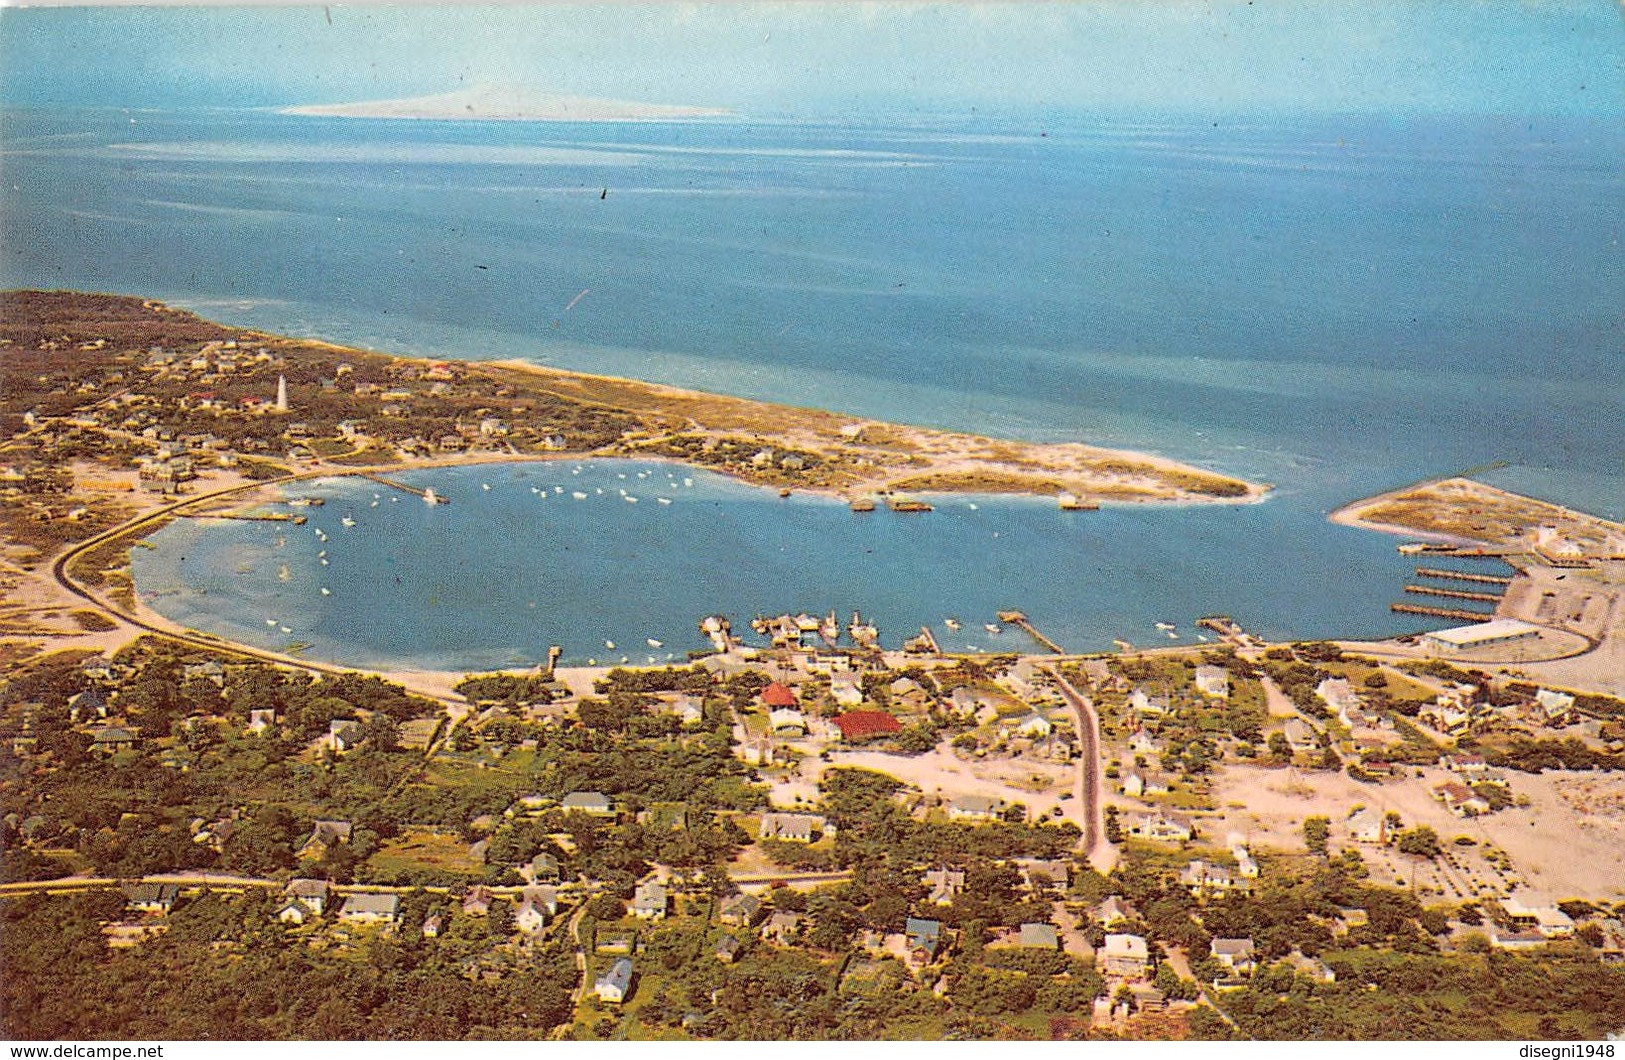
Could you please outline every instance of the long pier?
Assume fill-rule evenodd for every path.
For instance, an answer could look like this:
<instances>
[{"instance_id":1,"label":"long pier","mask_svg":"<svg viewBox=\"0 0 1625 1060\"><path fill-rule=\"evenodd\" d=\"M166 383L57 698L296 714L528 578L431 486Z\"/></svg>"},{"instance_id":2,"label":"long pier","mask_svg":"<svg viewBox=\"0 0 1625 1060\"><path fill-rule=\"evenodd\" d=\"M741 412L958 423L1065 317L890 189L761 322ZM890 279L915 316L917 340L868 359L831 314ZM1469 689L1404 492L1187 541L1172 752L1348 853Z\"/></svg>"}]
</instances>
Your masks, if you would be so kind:
<instances>
[{"instance_id":1,"label":"long pier","mask_svg":"<svg viewBox=\"0 0 1625 1060\"><path fill-rule=\"evenodd\" d=\"M428 489L420 489L395 480L386 478L378 474L364 471L356 472L359 476L388 487L412 494L432 503L442 504L449 503L449 499Z\"/></svg>"},{"instance_id":2,"label":"long pier","mask_svg":"<svg viewBox=\"0 0 1625 1060\"><path fill-rule=\"evenodd\" d=\"M1502 599L1501 594L1409 584L1404 587L1404 592L1422 595L1451 598L1481 602L1497 603Z\"/></svg>"},{"instance_id":3,"label":"long pier","mask_svg":"<svg viewBox=\"0 0 1625 1060\"><path fill-rule=\"evenodd\" d=\"M1024 631L1039 644L1053 654L1062 655L1066 654L1065 650L1040 632L1033 626L1023 612L1012 610L998 611L997 616L1000 621L1016 626Z\"/></svg>"},{"instance_id":4,"label":"long pier","mask_svg":"<svg viewBox=\"0 0 1625 1060\"><path fill-rule=\"evenodd\" d=\"M1416 567L1415 572L1416 576L1450 580L1456 580L1487 584L1509 586L1513 579L1508 576L1498 576L1425 567Z\"/></svg>"},{"instance_id":5,"label":"long pier","mask_svg":"<svg viewBox=\"0 0 1625 1060\"><path fill-rule=\"evenodd\" d=\"M1460 609L1428 606L1403 603L1390 604L1390 610L1396 613L1415 614L1461 620L1476 623L1488 621L1494 618L1494 614Z\"/></svg>"}]
</instances>

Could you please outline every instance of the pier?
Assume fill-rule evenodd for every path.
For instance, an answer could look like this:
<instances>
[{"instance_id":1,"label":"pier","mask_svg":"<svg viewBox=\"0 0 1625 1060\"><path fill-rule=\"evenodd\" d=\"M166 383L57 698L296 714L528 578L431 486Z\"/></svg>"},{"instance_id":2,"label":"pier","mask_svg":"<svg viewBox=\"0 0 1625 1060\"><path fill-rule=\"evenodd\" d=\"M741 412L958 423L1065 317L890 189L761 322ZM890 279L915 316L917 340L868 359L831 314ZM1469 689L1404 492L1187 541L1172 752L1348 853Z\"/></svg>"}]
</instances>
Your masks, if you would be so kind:
<instances>
[{"instance_id":1,"label":"pier","mask_svg":"<svg viewBox=\"0 0 1625 1060\"><path fill-rule=\"evenodd\" d=\"M1450 580L1456 580L1487 584L1509 586L1514 579L1507 577L1424 567L1416 567L1415 572L1416 576Z\"/></svg>"},{"instance_id":2,"label":"pier","mask_svg":"<svg viewBox=\"0 0 1625 1060\"><path fill-rule=\"evenodd\" d=\"M1408 584L1404 588L1404 592L1422 595L1451 598L1480 602L1499 603L1502 594Z\"/></svg>"},{"instance_id":3,"label":"pier","mask_svg":"<svg viewBox=\"0 0 1625 1060\"><path fill-rule=\"evenodd\" d=\"M436 493L431 489L421 489L369 472L357 472L359 476L384 486L415 495L429 503L438 504L448 504L450 499Z\"/></svg>"},{"instance_id":4,"label":"pier","mask_svg":"<svg viewBox=\"0 0 1625 1060\"><path fill-rule=\"evenodd\" d=\"M1404 603L1390 604L1390 610L1396 613L1414 614L1459 620L1475 623L1485 622L1494 618L1495 614L1461 609L1428 606Z\"/></svg>"},{"instance_id":5,"label":"pier","mask_svg":"<svg viewBox=\"0 0 1625 1060\"><path fill-rule=\"evenodd\" d=\"M1024 613L1016 610L998 611L997 616L1000 621L1020 628L1045 649L1057 655L1067 654L1062 648L1035 628Z\"/></svg>"}]
</instances>

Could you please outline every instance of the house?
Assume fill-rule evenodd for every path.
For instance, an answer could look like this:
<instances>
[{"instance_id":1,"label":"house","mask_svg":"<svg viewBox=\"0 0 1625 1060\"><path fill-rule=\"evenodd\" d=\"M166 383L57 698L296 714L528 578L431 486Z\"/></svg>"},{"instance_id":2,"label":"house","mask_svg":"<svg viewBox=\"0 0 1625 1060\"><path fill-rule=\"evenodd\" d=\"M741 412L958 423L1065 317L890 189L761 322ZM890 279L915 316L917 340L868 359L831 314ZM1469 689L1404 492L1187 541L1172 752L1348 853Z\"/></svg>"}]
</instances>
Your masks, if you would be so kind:
<instances>
[{"instance_id":1,"label":"house","mask_svg":"<svg viewBox=\"0 0 1625 1060\"><path fill-rule=\"evenodd\" d=\"M1489 942L1497 948L1518 951L1536 949L1545 945L1550 941L1537 930L1524 928L1506 929L1493 924L1488 931Z\"/></svg>"},{"instance_id":2,"label":"house","mask_svg":"<svg viewBox=\"0 0 1625 1060\"><path fill-rule=\"evenodd\" d=\"M1168 775L1147 769L1142 775L1143 779L1143 795L1161 795L1170 794L1174 785Z\"/></svg>"},{"instance_id":3,"label":"house","mask_svg":"<svg viewBox=\"0 0 1625 1060\"><path fill-rule=\"evenodd\" d=\"M1134 914L1133 910L1120 896L1112 895L1105 899L1099 907L1097 918L1103 927L1109 929L1130 919Z\"/></svg>"},{"instance_id":4,"label":"house","mask_svg":"<svg viewBox=\"0 0 1625 1060\"><path fill-rule=\"evenodd\" d=\"M296 926L302 925L317 915L306 903L296 898L290 898L279 907L275 915L279 922Z\"/></svg>"},{"instance_id":5,"label":"house","mask_svg":"<svg viewBox=\"0 0 1625 1060\"><path fill-rule=\"evenodd\" d=\"M776 708L770 712L769 719L772 730L777 736L805 736L808 730L806 717L800 710L791 708Z\"/></svg>"},{"instance_id":6,"label":"house","mask_svg":"<svg viewBox=\"0 0 1625 1060\"><path fill-rule=\"evenodd\" d=\"M1056 928L1050 924L1040 923L1022 923L1019 928L1018 944L1024 948L1036 948L1054 951L1060 949L1060 941Z\"/></svg>"},{"instance_id":7,"label":"house","mask_svg":"<svg viewBox=\"0 0 1625 1060\"><path fill-rule=\"evenodd\" d=\"M850 743L858 743L901 731L902 725L894 716L883 711L860 711L843 712L834 719L844 741Z\"/></svg>"},{"instance_id":8,"label":"house","mask_svg":"<svg viewBox=\"0 0 1625 1060\"><path fill-rule=\"evenodd\" d=\"M949 819L955 821L978 823L995 821L1001 818L1008 804L1001 798L973 795L958 796L950 802L948 809Z\"/></svg>"},{"instance_id":9,"label":"house","mask_svg":"<svg viewBox=\"0 0 1625 1060\"><path fill-rule=\"evenodd\" d=\"M1462 783L1453 780L1436 785L1433 789L1433 796L1455 815L1459 817L1470 817L1489 813L1491 809L1489 802Z\"/></svg>"},{"instance_id":10,"label":"house","mask_svg":"<svg viewBox=\"0 0 1625 1060\"><path fill-rule=\"evenodd\" d=\"M714 955L719 962L726 964L731 964L736 960L741 946L739 939L732 935L724 935L714 950Z\"/></svg>"},{"instance_id":11,"label":"house","mask_svg":"<svg viewBox=\"0 0 1625 1060\"><path fill-rule=\"evenodd\" d=\"M1309 753L1318 749L1319 741L1314 729L1300 718L1290 718L1285 724L1283 731L1291 750L1296 753Z\"/></svg>"},{"instance_id":12,"label":"house","mask_svg":"<svg viewBox=\"0 0 1625 1060\"><path fill-rule=\"evenodd\" d=\"M127 886L124 890L127 907L133 912L155 915L166 915L172 910L179 895L179 885L171 884L140 883Z\"/></svg>"},{"instance_id":13,"label":"house","mask_svg":"<svg viewBox=\"0 0 1625 1060\"><path fill-rule=\"evenodd\" d=\"M739 927L753 926L760 916L763 908L759 899L751 895L739 894L723 898L719 905L718 914L720 922L727 925Z\"/></svg>"},{"instance_id":14,"label":"house","mask_svg":"<svg viewBox=\"0 0 1625 1060\"><path fill-rule=\"evenodd\" d=\"M961 870L955 870L944 867L927 871L921 880L929 889L926 900L934 904L942 905L949 904L965 889L965 873Z\"/></svg>"},{"instance_id":15,"label":"house","mask_svg":"<svg viewBox=\"0 0 1625 1060\"><path fill-rule=\"evenodd\" d=\"M1386 816L1370 807L1359 809L1352 813L1345 822L1345 826L1351 839L1355 842L1377 845L1385 845L1389 839Z\"/></svg>"},{"instance_id":16,"label":"house","mask_svg":"<svg viewBox=\"0 0 1625 1060\"><path fill-rule=\"evenodd\" d=\"M860 705L863 701L863 695L858 678L850 675L836 675L831 677L830 688L830 695L833 701L842 707L854 707Z\"/></svg>"},{"instance_id":17,"label":"house","mask_svg":"<svg viewBox=\"0 0 1625 1060\"><path fill-rule=\"evenodd\" d=\"M1447 754L1440 757L1439 762L1440 766L1465 777L1478 777L1488 771L1488 765L1486 761L1481 755L1473 754Z\"/></svg>"},{"instance_id":18,"label":"house","mask_svg":"<svg viewBox=\"0 0 1625 1060\"><path fill-rule=\"evenodd\" d=\"M929 964L935 960L941 948L943 939L941 922L934 920L910 917L906 919L904 929L905 947L912 961L921 965Z\"/></svg>"},{"instance_id":19,"label":"house","mask_svg":"<svg viewBox=\"0 0 1625 1060\"><path fill-rule=\"evenodd\" d=\"M394 923L399 915L400 896L395 894L380 894L358 893L347 896L339 913L339 919L360 923Z\"/></svg>"},{"instance_id":20,"label":"house","mask_svg":"<svg viewBox=\"0 0 1625 1060\"><path fill-rule=\"evenodd\" d=\"M95 732L91 741L91 749L109 754L132 749L138 741L136 734L122 727L107 727Z\"/></svg>"},{"instance_id":21,"label":"house","mask_svg":"<svg viewBox=\"0 0 1625 1060\"><path fill-rule=\"evenodd\" d=\"M1024 864L1027 886L1035 890L1046 887L1053 887L1065 890L1070 884L1070 865L1065 860L1045 860L1033 859Z\"/></svg>"},{"instance_id":22,"label":"house","mask_svg":"<svg viewBox=\"0 0 1625 1060\"><path fill-rule=\"evenodd\" d=\"M1106 934L1100 954L1101 967L1105 974L1130 978L1138 978L1144 975L1149 965L1149 948L1145 937L1129 934Z\"/></svg>"},{"instance_id":23,"label":"house","mask_svg":"<svg viewBox=\"0 0 1625 1060\"><path fill-rule=\"evenodd\" d=\"M609 817L614 816L615 811L609 796L599 792L585 792L577 791L566 794L561 802L561 808L567 812L580 812L595 816Z\"/></svg>"},{"instance_id":24,"label":"house","mask_svg":"<svg viewBox=\"0 0 1625 1060\"><path fill-rule=\"evenodd\" d=\"M1139 770L1131 769L1123 774L1120 783L1120 789L1126 796L1138 798L1144 794L1144 776Z\"/></svg>"},{"instance_id":25,"label":"house","mask_svg":"<svg viewBox=\"0 0 1625 1060\"><path fill-rule=\"evenodd\" d=\"M75 724L94 718L106 718L110 712L106 698L99 689L92 688L69 697L68 704L70 721Z\"/></svg>"},{"instance_id":26,"label":"house","mask_svg":"<svg viewBox=\"0 0 1625 1060\"><path fill-rule=\"evenodd\" d=\"M425 939L438 937L441 932L444 923L442 914L430 914L424 921L421 928L421 934Z\"/></svg>"},{"instance_id":27,"label":"house","mask_svg":"<svg viewBox=\"0 0 1625 1060\"><path fill-rule=\"evenodd\" d=\"M1339 677L1328 677L1321 680L1314 691L1316 695L1343 724L1352 728L1354 723L1350 715L1360 712L1360 700L1347 679Z\"/></svg>"},{"instance_id":28,"label":"house","mask_svg":"<svg viewBox=\"0 0 1625 1060\"><path fill-rule=\"evenodd\" d=\"M1233 893L1250 892L1252 884L1226 867L1212 864L1201 860L1191 860L1181 876L1181 884L1189 888L1194 897L1220 897Z\"/></svg>"},{"instance_id":29,"label":"house","mask_svg":"<svg viewBox=\"0 0 1625 1060\"><path fill-rule=\"evenodd\" d=\"M549 919L557 914L558 905L556 889L548 887L531 886L523 889L514 922L518 929L527 934L534 934L547 925Z\"/></svg>"},{"instance_id":30,"label":"house","mask_svg":"<svg viewBox=\"0 0 1625 1060\"><path fill-rule=\"evenodd\" d=\"M805 843L813 843L815 835L824 834L827 825L826 818L816 815L771 812L762 814L758 835L758 839Z\"/></svg>"},{"instance_id":31,"label":"house","mask_svg":"<svg viewBox=\"0 0 1625 1060\"><path fill-rule=\"evenodd\" d=\"M667 913L668 895L666 887L658 881L651 880L639 885L634 892L633 911L636 916L645 919L663 919Z\"/></svg>"},{"instance_id":32,"label":"house","mask_svg":"<svg viewBox=\"0 0 1625 1060\"><path fill-rule=\"evenodd\" d=\"M1526 894L1521 895L1514 893L1501 901L1502 909L1517 927L1532 927L1546 939L1571 938L1575 932L1575 925L1572 919L1555 905Z\"/></svg>"},{"instance_id":33,"label":"house","mask_svg":"<svg viewBox=\"0 0 1625 1060\"><path fill-rule=\"evenodd\" d=\"M1334 925L1334 935L1345 935L1351 930L1365 927L1369 925L1369 916L1367 911L1360 907L1338 907L1338 915Z\"/></svg>"},{"instance_id":34,"label":"house","mask_svg":"<svg viewBox=\"0 0 1625 1060\"><path fill-rule=\"evenodd\" d=\"M601 1001L617 1004L623 1003L630 994L634 975L634 964L630 958L623 957L617 959L603 976L596 979L594 985L596 997Z\"/></svg>"},{"instance_id":35,"label":"house","mask_svg":"<svg viewBox=\"0 0 1625 1060\"><path fill-rule=\"evenodd\" d=\"M1210 955L1218 962L1235 974L1245 974L1253 970L1256 966L1255 950L1253 940L1249 937L1241 938L1213 938L1210 944Z\"/></svg>"},{"instance_id":36,"label":"house","mask_svg":"<svg viewBox=\"0 0 1625 1060\"><path fill-rule=\"evenodd\" d=\"M1310 957L1295 949L1286 957L1286 962L1298 973L1306 975L1315 980L1326 983L1336 982L1336 974L1324 961L1317 957Z\"/></svg>"},{"instance_id":37,"label":"house","mask_svg":"<svg viewBox=\"0 0 1625 1060\"><path fill-rule=\"evenodd\" d=\"M1539 689L1535 695L1535 703L1540 715L1546 724L1554 726L1564 725L1573 720L1575 697L1569 694L1547 689Z\"/></svg>"},{"instance_id":38,"label":"house","mask_svg":"<svg viewBox=\"0 0 1625 1060\"><path fill-rule=\"evenodd\" d=\"M761 702L771 710L788 708L792 709L798 707L798 700L794 691L785 684L775 681L767 685L760 694Z\"/></svg>"},{"instance_id":39,"label":"house","mask_svg":"<svg viewBox=\"0 0 1625 1060\"><path fill-rule=\"evenodd\" d=\"M274 729L277 723L277 714L274 708L251 709L249 717L248 732L258 734Z\"/></svg>"},{"instance_id":40,"label":"house","mask_svg":"<svg viewBox=\"0 0 1625 1060\"><path fill-rule=\"evenodd\" d=\"M1198 691L1205 696L1218 699L1227 699L1230 694L1229 673L1224 667L1210 665L1201 665L1196 668L1193 680Z\"/></svg>"},{"instance_id":41,"label":"house","mask_svg":"<svg viewBox=\"0 0 1625 1060\"><path fill-rule=\"evenodd\" d=\"M284 891L289 899L299 901L315 915L320 916L325 912L329 903L330 883L324 879L295 878L290 880Z\"/></svg>"},{"instance_id":42,"label":"house","mask_svg":"<svg viewBox=\"0 0 1625 1060\"><path fill-rule=\"evenodd\" d=\"M1140 719L1155 719L1166 715L1170 709L1170 699L1166 696L1151 696L1142 688L1136 688L1130 695L1129 706L1134 716Z\"/></svg>"},{"instance_id":43,"label":"house","mask_svg":"<svg viewBox=\"0 0 1625 1060\"><path fill-rule=\"evenodd\" d=\"M679 719L680 724L700 724L703 720L703 701L702 697L687 693L678 696L668 705L668 711Z\"/></svg>"},{"instance_id":44,"label":"house","mask_svg":"<svg viewBox=\"0 0 1625 1060\"><path fill-rule=\"evenodd\" d=\"M799 912L779 911L771 914L762 931L763 939L782 946L791 945L799 934L803 920Z\"/></svg>"},{"instance_id":45,"label":"house","mask_svg":"<svg viewBox=\"0 0 1625 1060\"><path fill-rule=\"evenodd\" d=\"M319 859L325 857L330 850L350 840L353 826L351 822L335 820L316 820L313 825L312 833L301 845L298 851L298 857Z\"/></svg>"},{"instance_id":46,"label":"house","mask_svg":"<svg viewBox=\"0 0 1625 1060\"><path fill-rule=\"evenodd\" d=\"M223 685L225 674L225 670L218 661L210 660L205 662L196 664L188 664L183 666L183 679L188 680L196 678L209 681L218 687Z\"/></svg>"},{"instance_id":47,"label":"house","mask_svg":"<svg viewBox=\"0 0 1625 1060\"><path fill-rule=\"evenodd\" d=\"M336 754L346 752L359 744L363 736L362 724L353 719L336 719L330 722L329 732L325 742L327 748Z\"/></svg>"},{"instance_id":48,"label":"house","mask_svg":"<svg viewBox=\"0 0 1625 1060\"><path fill-rule=\"evenodd\" d=\"M635 936L627 933L617 933L600 937L595 941L594 952L603 953L610 953L629 954L633 952L636 941Z\"/></svg>"},{"instance_id":49,"label":"house","mask_svg":"<svg viewBox=\"0 0 1625 1060\"><path fill-rule=\"evenodd\" d=\"M1189 819L1179 814L1159 811L1147 814L1133 814L1128 817L1128 834L1136 838L1162 842L1181 842L1190 840L1195 834L1195 829Z\"/></svg>"},{"instance_id":50,"label":"house","mask_svg":"<svg viewBox=\"0 0 1625 1060\"><path fill-rule=\"evenodd\" d=\"M922 686L911 678L900 677L888 686L889 700L906 708L915 709L922 709L930 703L930 696Z\"/></svg>"},{"instance_id":51,"label":"house","mask_svg":"<svg viewBox=\"0 0 1625 1060\"><path fill-rule=\"evenodd\" d=\"M561 876L560 864L556 856L547 852L540 852L528 864L530 879L536 883L560 881Z\"/></svg>"},{"instance_id":52,"label":"house","mask_svg":"<svg viewBox=\"0 0 1625 1060\"><path fill-rule=\"evenodd\" d=\"M1161 744L1142 728L1136 731L1129 739L1128 746L1131 752L1138 755L1151 756L1160 755L1162 748Z\"/></svg>"},{"instance_id":53,"label":"house","mask_svg":"<svg viewBox=\"0 0 1625 1060\"><path fill-rule=\"evenodd\" d=\"M1047 739L1053 731L1053 725L1047 716L1040 713L1034 712L1023 717L1015 724L1014 731L1017 735L1028 737L1034 739Z\"/></svg>"},{"instance_id":54,"label":"house","mask_svg":"<svg viewBox=\"0 0 1625 1060\"><path fill-rule=\"evenodd\" d=\"M462 911L465 916L486 916L495 900L495 894L489 887L482 885L474 885L467 893L462 903Z\"/></svg>"}]
</instances>

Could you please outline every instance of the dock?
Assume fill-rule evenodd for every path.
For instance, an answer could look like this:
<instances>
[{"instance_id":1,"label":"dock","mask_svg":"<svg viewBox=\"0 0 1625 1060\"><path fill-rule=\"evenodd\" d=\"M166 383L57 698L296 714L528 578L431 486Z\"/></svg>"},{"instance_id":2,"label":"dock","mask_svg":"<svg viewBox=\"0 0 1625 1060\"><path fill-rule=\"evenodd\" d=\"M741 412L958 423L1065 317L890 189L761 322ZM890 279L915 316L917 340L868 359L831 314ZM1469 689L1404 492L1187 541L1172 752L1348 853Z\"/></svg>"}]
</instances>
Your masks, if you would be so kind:
<instances>
[{"instance_id":1,"label":"dock","mask_svg":"<svg viewBox=\"0 0 1625 1060\"><path fill-rule=\"evenodd\" d=\"M1477 583L1510 586L1513 579L1508 576L1498 576L1433 568L1423 567L1416 567L1415 572L1416 576L1448 580L1457 580Z\"/></svg>"},{"instance_id":2,"label":"dock","mask_svg":"<svg viewBox=\"0 0 1625 1060\"><path fill-rule=\"evenodd\" d=\"M384 486L415 495L429 503L438 504L448 504L450 499L436 493L431 489L421 489L369 472L357 472L359 476Z\"/></svg>"},{"instance_id":3,"label":"dock","mask_svg":"<svg viewBox=\"0 0 1625 1060\"><path fill-rule=\"evenodd\" d=\"M1390 610L1396 613L1413 614L1452 619L1475 623L1485 622L1494 618L1495 614L1460 609L1428 606L1404 603L1390 604Z\"/></svg>"},{"instance_id":4,"label":"dock","mask_svg":"<svg viewBox=\"0 0 1625 1060\"><path fill-rule=\"evenodd\" d=\"M1407 584L1404 588L1404 592L1421 595L1459 599L1480 602L1498 603L1501 599L1501 594L1466 590Z\"/></svg>"},{"instance_id":5,"label":"dock","mask_svg":"<svg viewBox=\"0 0 1625 1060\"><path fill-rule=\"evenodd\" d=\"M997 611L999 621L1016 626L1024 631L1039 644L1047 650L1058 655L1066 654L1065 650L1035 628L1024 613L1016 610Z\"/></svg>"}]
</instances>

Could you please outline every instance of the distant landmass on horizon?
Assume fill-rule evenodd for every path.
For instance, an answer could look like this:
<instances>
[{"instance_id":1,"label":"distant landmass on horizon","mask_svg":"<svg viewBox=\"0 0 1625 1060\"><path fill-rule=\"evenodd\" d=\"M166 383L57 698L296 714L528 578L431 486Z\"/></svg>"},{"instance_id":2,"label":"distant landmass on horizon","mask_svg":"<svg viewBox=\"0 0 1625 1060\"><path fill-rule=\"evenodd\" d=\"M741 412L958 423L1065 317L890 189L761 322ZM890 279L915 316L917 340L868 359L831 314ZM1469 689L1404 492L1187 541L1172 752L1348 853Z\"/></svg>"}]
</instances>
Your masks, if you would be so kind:
<instances>
[{"instance_id":1,"label":"distant landmass on horizon","mask_svg":"<svg viewBox=\"0 0 1625 1060\"><path fill-rule=\"evenodd\" d=\"M659 121L733 117L735 112L723 109L543 93L514 85L482 85L452 92L404 98L288 107L282 113L302 115L374 118L512 121Z\"/></svg>"}]
</instances>

